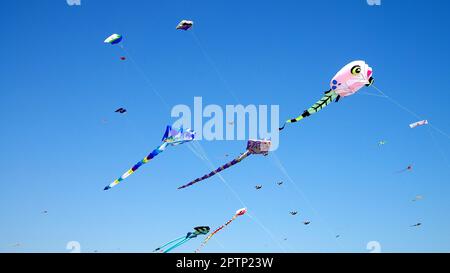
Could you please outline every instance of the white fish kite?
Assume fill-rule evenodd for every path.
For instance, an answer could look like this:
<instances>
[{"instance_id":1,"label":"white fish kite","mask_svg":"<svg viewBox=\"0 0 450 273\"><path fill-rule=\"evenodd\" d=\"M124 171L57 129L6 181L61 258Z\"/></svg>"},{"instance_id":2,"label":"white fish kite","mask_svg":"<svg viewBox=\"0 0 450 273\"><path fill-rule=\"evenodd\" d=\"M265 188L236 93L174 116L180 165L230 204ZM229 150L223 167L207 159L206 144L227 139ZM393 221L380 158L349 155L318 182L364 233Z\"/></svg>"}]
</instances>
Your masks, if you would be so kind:
<instances>
[{"instance_id":1,"label":"white fish kite","mask_svg":"<svg viewBox=\"0 0 450 273\"><path fill-rule=\"evenodd\" d=\"M185 131L181 128L178 130L173 129L169 124L162 139L163 143L143 159L136 164L130 169L126 172L120 177L104 188L104 190L108 190L115 186L132 174L139 168L144 164L145 164L155 157L160 153L164 151L167 146L174 146L188 142L194 140L195 132L189 129Z\"/></svg>"},{"instance_id":2,"label":"white fish kite","mask_svg":"<svg viewBox=\"0 0 450 273\"><path fill-rule=\"evenodd\" d=\"M428 124L428 121L426 120L420 120L422 121L418 121L409 125L410 128L415 128L419 126L422 126Z\"/></svg>"}]
</instances>

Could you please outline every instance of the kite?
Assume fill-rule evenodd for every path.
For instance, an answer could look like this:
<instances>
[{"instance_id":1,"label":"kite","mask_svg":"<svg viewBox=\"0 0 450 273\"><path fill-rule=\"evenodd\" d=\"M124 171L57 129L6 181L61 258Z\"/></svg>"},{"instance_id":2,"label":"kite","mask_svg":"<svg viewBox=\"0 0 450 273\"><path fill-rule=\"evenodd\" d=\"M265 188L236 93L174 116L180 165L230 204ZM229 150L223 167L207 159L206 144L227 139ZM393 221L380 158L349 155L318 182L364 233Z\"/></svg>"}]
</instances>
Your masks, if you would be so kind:
<instances>
[{"instance_id":1,"label":"kite","mask_svg":"<svg viewBox=\"0 0 450 273\"><path fill-rule=\"evenodd\" d=\"M122 56L121 55L120 60L124 61L125 59L126 61L126 57Z\"/></svg>"},{"instance_id":2,"label":"kite","mask_svg":"<svg viewBox=\"0 0 450 273\"><path fill-rule=\"evenodd\" d=\"M167 253L177 247L181 246L181 245L186 243L190 240L200 235L204 235L208 234L210 230L210 226L198 226L200 227L195 227L193 232L189 232L184 236L182 236L163 245L155 249L153 252L159 251L165 253Z\"/></svg>"},{"instance_id":3,"label":"kite","mask_svg":"<svg viewBox=\"0 0 450 273\"><path fill-rule=\"evenodd\" d=\"M386 144L387 142L383 140L382 140L378 142L378 145L381 146Z\"/></svg>"},{"instance_id":4,"label":"kite","mask_svg":"<svg viewBox=\"0 0 450 273\"><path fill-rule=\"evenodd\" d=\"M41 212L44 214L47 214L48 212L49 211L45 210Z\"/></svg>"},{"instance_id":5,"label":"kite","mask_svg":"<svg viewBox=\"0 0 450 273\"><path fill-rule=\"evenodd\" d=\"M300 116L287 120L279 130L283 130L287 123L295 123L319 111L333 101L338 102L340 98L352 95L364 86L371 86L375 79L372 76L372 68L367 65L364 61L358 60L350 63L343 67L332 79L330 83L330 88L321 99L308 109L303 112Z\"/></svg>"},{"instance_id":6,"label":"kite","mask_svg":"<svg viewBox=\"0 0 450 273\"><path fill-rule=\"evenodd\" d=\"M294 216L298 214L298 212L296 211L291 211L290 214Z\"/></svg>"},{"instance_id":7,"label":"kite","mask_svg":"<svg viewBox=\"0 0 450 273\"><path fill-rule=\"evenodd\" d=\"M224 170L240 162L247 157L252 154L261 154L265 156L268 155L271 144L271 140L249 140L247 144L247 150L238 157L213 171L188 183L184 185L179 187L178 189L186 188L195 184L203 180L207 179Z\"/></svg>"},{"instance_id":8,"label":"kite","mask_svg":"<svg viewBox=\"0 0 450 273\"><path fill-rule=\"evenodd\" d=\"M255 186L256 190L258 190L262 188L262 185L257 185Z\"/></svg>"},{"instance_id":9,"label":"kite","mask_svg":"<svg viewBox=\"0 0 450 273\"><path fill-rule=\"evenodd\" d=\"M195 132L190 129L183 131L183 127L178 130L173 129L169 124L162 139L163 143L131 168L120 177L104 188L104 190L108 190L120 183L123 180L136 171L137 169L151 160L166 149L167 146L174 146L188 142L193 141L195 136Z\"/></svg>"},{"instance_id":10,"label":"kite","mask_svg":"<svg viewBox=\"0 0 450 273\"><path fill-rule=\"evenodd\" d=\"M412 165L408 165L405 169L398 171L397 172L397 173L401 173L406 171L410 171L414 168L413 167Z\"/></svg>"},{"instance_id":11,"label":"kite","mask_svg":"<svg viewBox=\"0 0 450 273\"><path fill-rule=\"evenodd\" d=\"M123 36L118 34L113 34L111 35L103 41L105 42L103 43L108 43L112 45L117 44L121 42L123 38Z\"/></svg>"},{"instance_id":12,"label":"kite","mask_svg":"<svg viewBox=\"0 0 450 273\"><path fill-rule=\"evenodd\" d=\"M304 221L303 223L304 225L308 225L312 222L308 221Z\"/></svg>"},{"instance_id":13,"label":"kite","mask_svg":"<svg viewBox=\"0 0 450 273\"><path fill-rule=\"evenodd\" d=\"M279 181L281 182L277 182L277 185L281 186L283 183L283 181Z\"/></svg>"},{"instance_id":14,"label":"kite","mask_svg":"<svg viewBox=\"0 0 450 273\"><path fill-rule=\"evenodd\" d=\"M414 201L419 201L423 199L423 196L422 195L418 195L411 201L416 202Z\"/></svg>"},{"instance_id":15,"label":"kite","mask_svg":"<svg viewBox=\"0 0 450 273\"><path fill-rule=\"evenodd\" d=\"M247 211L247 209L245 208L244 208L237 210L234 216L224 224L223 225L219 227L207 236L207 237L202 243L199 248L194 252L198 253L201 250L214 235L227 226L238 217L244 215Z\"/></svg>"},{"instance_id":16,"label":"kite","mask_svg":"<svg viewBox=\"0 0 450 273\"><path fill-rule=\"evenodd\" d=\"M117 113L121 113L122 114L128 111L124 108L118 108L118 109L114 111Z\"/></svg>"},{"instance_id":17,"label":"kite","mask_svg":"<svg viewBox=\"0 0 450 273\"><path fill-rule=\"evenodd\" d=\"M179 30L177 29L185 30L185 31L189 29L193 26L193 21L186 20L182 20L177 26L176 29Z\"/></svg>"},{"instance_id":18,"label":"kite","mask_svg":"<svg viewBox=\"0 0 450 273\"><path fill-rule=\"evenodd\" d=\"M419 223L413 225L410 227L418 227L422 225L423 224L419 222Z\"/></svg>"},{"instance_id":19,"label":"kite","mask_svg":"<svg viewBox=\"0 0 450 273\"><path fill-rule=\"evenodd\" d=\"M426 120L420 120L422 121L418 121L409 125L410 128L415 128L419 126L422 126L428 124L428 121Z\"/></svg>"}]
</instances>

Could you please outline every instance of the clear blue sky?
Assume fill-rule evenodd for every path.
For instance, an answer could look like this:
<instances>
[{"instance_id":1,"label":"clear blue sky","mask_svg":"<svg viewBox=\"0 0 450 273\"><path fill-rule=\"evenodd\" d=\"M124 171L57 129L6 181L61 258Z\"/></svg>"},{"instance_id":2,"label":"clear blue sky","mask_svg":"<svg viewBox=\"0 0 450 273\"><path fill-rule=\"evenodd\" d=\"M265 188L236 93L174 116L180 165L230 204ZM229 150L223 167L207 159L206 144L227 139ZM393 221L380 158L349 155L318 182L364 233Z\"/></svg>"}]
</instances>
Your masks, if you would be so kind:
<instances>
[{"instance_id":1,"label":"clear blue sky","mask_svg":"<svg viewBox=\"0 0 450 273\"><path fill-rule=\"evenodd\" d=\"M104 44L103 40L112 33L124 34L124 46L170 107L180 103L192 105L194 96L202 96L204 104L235 104L230 88L242 104L280 104L280 120L300 113L318 99L328 87L329 80L344 64L361 58L373 67L377 86L393 98L446 132L450 132L449 116L450 54L448 1L382 1L382 6L368 6L365 0L337 1L130 1L82 0L82 6L68 6L65 0L27 1L1 1L0 22L2 37L0 55L1 97L0 118L2 132L0 139L0 252L64 252L67 241L80 241L83 252L108 251L147 252L199 225L220 226L243 205L217 176L181 192L175 188L211 170L184 145L169 148L122 184L105 193L102 189L158 145L166 124L173 122L169 110L155 94L131 60L120 61L121 48ZM224 179L238 194L258 222L248 217L239 218L203 249L207 252L366 252L367 241L379 241L383 252L450 252L450 184L450 140L428 127L410 129L407 125L417 119L384 98L366 95L361 92L328 107L321 112L282 131L280 149L268 157L252 157L223 173ZM201 141L202 146L216 166L226 162L225 153L235 156L244 151L245 141ZM195 20L194 31L217 70L203 54L192 33L176 31L175 26L182 19ZM202 241L197 239L176 250L191 253ZM293 182L277 167L276 158L280 160ZM394 173L413 163L413 172ZM114 113L119 106L129 110L125 116ZM426 197L420 202L410 202L418 193ZM424 226L414 229L409 226L421 221ZM290 217L289 210L299 210L299 215ZM388 143L380 148L376 143L382 139ZM366 88L363 93L377 93L373 88ZM259 192L254 189L256 183L264 186ZM275 186L278 180L286 181L282 187ZM303 226L302 220L311 220L310 226Z\"/></svg>"}]
</instances>

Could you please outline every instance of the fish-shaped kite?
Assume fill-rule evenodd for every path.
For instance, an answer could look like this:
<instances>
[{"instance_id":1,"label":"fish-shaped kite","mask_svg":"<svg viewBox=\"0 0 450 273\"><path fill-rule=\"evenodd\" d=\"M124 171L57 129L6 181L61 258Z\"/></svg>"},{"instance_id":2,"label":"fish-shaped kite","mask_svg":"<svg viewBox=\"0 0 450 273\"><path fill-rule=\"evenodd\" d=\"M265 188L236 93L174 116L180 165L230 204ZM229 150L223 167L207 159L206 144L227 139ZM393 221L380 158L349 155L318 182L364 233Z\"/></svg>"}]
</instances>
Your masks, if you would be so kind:
<instances>
[{"instance_id":1,"label":"fish-shaped kite","mask_svg":"<svg viewBox=\"0 0 450 273\"><path fill-rule=\"evenodd\" d=\"M108 190L115 186L132 174L139 168L144 164L145 164L151 160L166 149L167 146L174 146L188 142L193 141L195 137L195 132L188 128L185 132L181 127L179 130L172 129L171 125L168 125L162 140L163 143L154 150L143 159L136 164L130 169L126 172L120 177L104 188L104 190Z\"/></svg>"},{"instance_id":2,"label":"fish-shaped kite","mask_svg":"<svg viewBox=\"0 0 450 273\"><path fill-rule=\"evenodd\" d=\"M282 131L287 123L295 123L319 111L334 101L338 102L341 97L346 97L354 94L365 86L370 86L374 81L372 68L367 65L364 61L358 60L350 63L343 67L332 79L330 83L330 88L321 99L312 106L306 110L298 117L287 120L280 129Z\"/></svg>"},{"instance_id":3,"label":"fish-shaped kite","mask_svg":"<svg viewBox=\"0 0 450 273\"><path fill-rule=\"evenodd\" d=\"M208 234L210 230L210 226L198 226L200 227L195 227L193 232L189 232L184 236L182 236L167 243L155 249L153 252L159 251L160 252L167 253L172 250L186 243L190 240L200 235L204 235Z\"/></svg>"},{"instance_id":4,"label":"fish-shaped kite","mask_svg":"<svg viewBox=\"0 0 450 273\"><path fill-rule=\"evenodd\" d=\"M247 157L252 154L261 154L265 156L268 155L271 145L271 140L249 140L247 144L247 150L238 157L213 171L188 183L184 185L179 187L178 189L186 188L195 184L203 180L207 179L224 170L240 162Z\"/></svg>"}]
</instances>

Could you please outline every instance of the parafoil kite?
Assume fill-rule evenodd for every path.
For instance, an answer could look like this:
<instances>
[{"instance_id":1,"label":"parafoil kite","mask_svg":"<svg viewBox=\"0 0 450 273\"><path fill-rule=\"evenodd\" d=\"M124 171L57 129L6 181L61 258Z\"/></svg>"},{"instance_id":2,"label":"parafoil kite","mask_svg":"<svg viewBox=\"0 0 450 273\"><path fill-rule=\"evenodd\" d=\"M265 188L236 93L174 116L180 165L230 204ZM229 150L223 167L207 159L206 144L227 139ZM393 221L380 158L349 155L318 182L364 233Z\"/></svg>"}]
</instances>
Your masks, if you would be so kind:
<instances>
[{"instance_id":1,"label":"parafoil kite","mask_svg":"<svg viewBox=\"0 0 450 273\"><path fill-rule=\"evenodd\" d=\"M180 237L165 244L155 249L154 252L159 251L165 253L166 253L186 243L190 240L200 235L204 235L208 234L210 230L210 226L198 226L200 227L195 227L193 232L189 232L185 235Z\"/></svg>"},{"instance_id":2,"label":"parafoil kite","mask_svg":"<svg viewBox=\"0 0 450 273\"><path fill-rule=\"evenodd\" d=\"M256 185L255 188L257 190L261 189L262 187L262 185Z\"/></svg>"},{"instance_id":3,"label":"parafoil kite","mask_svg":"<svg viewBox=\"0 0 450 273\"><path fill-rule=\"evenodd\" d=\"M426 120L420 120L422 121L418 121L413 123L408 126L411 128L415 128L419 126L422 126L428 124L428 121Z\"/></svg>"},{"instance_id":4,"label":"parafoil kite","mask_svg":"<svg viewBox=\"0 0 450 273\"><path fill-rule=\"evenodd\" d=\"M277 185L281 186L283 183L283 181L279 181L278 183L277 181Z\"/></svg>"},{"instance_id":5,"label":"parafoil kite","mask_svg":"<svg viewBox=\"0 0 450 273\"><path fill-rule=\"evenodd\" d=\"M181 127L179 130L172 129L171 125L168 125L165 133L162 139L162 144L154 150L142 160L137 163L120 177L104 188L104 190L108 190L120 183L123 180L133 173L140 167L148 162L159 154L164 151L167 146L174 146L188 142L194 140L195 132L188 128L185 132Z\"/></svg>"},{"instance_id":6,"label":"parafoil kite","mask_svg":"<svg viewBox=\"0 0 450 273\"><path fill-rule=\"evenodd\" d=\"M244 215L247 211L247 209L245 208L244 208L237 210L233 217L224 224L223 225L219 227L207 236L207 237L202 243L199 248L194 252L198 253L201 250L214 235L227 226L238 217Z\"/></svg>"},{"instance_id":7,"label":"parafoil kite","mask_svg":"<svg viewBox=\"0 0 450 273\"><path fill-rule=\"evenodd\" d=\"M422 225L423 224L419 222L419 223L413 225L410 227L418 227Z\"/></svg>"},{"instance_id":8,"label":"parafoil kite","mask_svg":"<svg viewBox=\"0 0 450 273\"><path fill-rule=\"evenodd\" d=\"M303 223L304 225L308 225L312 222L308 221L304 221Z\"/></svg>"},{"instance_id":9,"label":"parafoil kite","mask_svg":"<svg viewBox=\"0 0 450 273\"><path fill-rule=\"evenodd\" d=\"M280 129L282 131L287 123L295 123L319 111L333 101L338 102L340 98L352 95L359 91L364 86L370 86L374 81L372 69L364 61L358 60L350 63L343 67L332 79L330 83L330 88L321 99L308 109L303 112L300 116L287 120Z\"/></svg>"},{"instance_id":10,"label":"parafoil kite","mask_svg":"<svg viewBox=\"0 0 450 273\"><path fill-rule=\"evenodd\" d=\"M185 31L189 29L193 26L193 21L187 20L183 20L177 25L176 29L179 30L177 29L185 30Z\"/></svg>"},{"instance_id":11,"label":"parafoil kite","mask_svg":"<svg viewBox=\"0 0 450 273\"><path fill-rule=\"evenodd\" d=\"M122 41L123 37L122 35L117 34L113 34L111 35L103 41L105 42L103 43L108 43L113 45L116 44L120 43Z\"/></svg>"},{"instance_id":12,"label":"parafoil kite","mask_svg":"<svg viewBox=\"0 0 450 273\"><path fill-rule=\"evenodd\" d=\"M294 216L298 214L298 211L291 211L290 214Z\"/></svg>"},{"instance_id":13,"label":"parafoil kite","mask_svg":"<svg viewBox=\"0 0 450 273\"><path fill-rule=\"evenodd\" d=\"M265 156L268 155L271 144L271 140L249 140L247 144L247 150L238 157L213 171L188 183L184 185L179 187L178 189L182 189L193 185L203 180L207 179L224 170L240 162L247 157L252 154L261 154Z\"/></svg>"}]
</instances>

